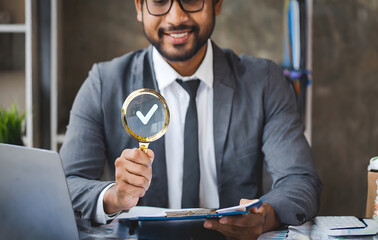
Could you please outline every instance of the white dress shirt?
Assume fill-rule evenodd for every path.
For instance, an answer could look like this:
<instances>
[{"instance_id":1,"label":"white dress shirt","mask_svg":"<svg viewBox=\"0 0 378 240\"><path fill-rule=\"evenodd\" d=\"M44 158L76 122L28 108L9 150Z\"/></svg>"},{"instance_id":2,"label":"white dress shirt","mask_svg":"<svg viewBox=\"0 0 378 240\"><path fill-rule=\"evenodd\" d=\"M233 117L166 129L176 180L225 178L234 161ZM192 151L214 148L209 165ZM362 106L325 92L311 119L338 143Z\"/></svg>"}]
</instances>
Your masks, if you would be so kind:
<instances>
[{"instance_id":1,"label":"white dress shirt","mask_svg":"<svg viewBox=\"0 0 378 240\"><path fill-rule=\"evenodd\" d=\"M198 116L199 157L200 161L200 191L199 195L200 203L200 207L211 208L219 208L219 197L217 187L216 164L215 160L213 126L213 51L210 39L208 43L205 57L194 75L187 77L180 76L164 59L154 47L153 52L153 63L156 79L161 93L166 100L170 110L171 115L170 124L165 135L166 162L167 168L169 208L181 208L184 150L184 134L185 118L190 98L188 93L176 82L176 78L185 81L193 79L197 79L201 80L198 90L196 100Z\"/></svg>"},{"instance_id":2,"label":"white dress shirt","mask_svg":"<svg viewBox=\"0 0 378 240\"><path fill-rule=\"evenodd\" d=\"M200 207L209 208L219 208L219 196L217 186L216 164L215 159L213 125L213 51L211 42L209 39L205 57L194 75L187 77L182 77L169 65L154 47L152 52L154 71L160 92L166 100L170 110L170 123L167 131L165 135L165 144L168 187L169 208L177 209L181 208L181 202L183 179L184 141L184 130L186 113L189 103L189 94L175 81L178 79L185 81L195 79L201 80L197 93L196 99L198 118L199 155L200 165L200 191L199 195ZM114 218L114 215L106 215L103 208L103 198L106 190L113 185L109 185L101 193L98 199L95 218L98 223L106 223L107 220Z\"/></svg>"}]
</instances>

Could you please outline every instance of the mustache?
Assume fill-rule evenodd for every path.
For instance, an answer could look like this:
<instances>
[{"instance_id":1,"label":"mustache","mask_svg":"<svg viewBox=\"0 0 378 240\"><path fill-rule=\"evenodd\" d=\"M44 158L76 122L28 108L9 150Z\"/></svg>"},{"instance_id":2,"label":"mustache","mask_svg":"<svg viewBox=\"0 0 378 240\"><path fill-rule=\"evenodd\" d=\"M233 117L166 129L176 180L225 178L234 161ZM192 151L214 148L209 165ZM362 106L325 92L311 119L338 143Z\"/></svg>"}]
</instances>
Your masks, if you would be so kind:
<instances>
[{"instance_id":1,"label":"mustache","mask_svg":"<svg viewBox=\"0 0 378 240\"><path fill-rule=\"evenodd\" d=\"M163 32L170 31L176 31L185 30L189 30L195 33L199 31L199 27L195 25L191 25L182 24L175 26L174 25L167 27L166 28L162 27L158 29L158 33L160 37L165 33Z\"/></svg>"}]
</instances>

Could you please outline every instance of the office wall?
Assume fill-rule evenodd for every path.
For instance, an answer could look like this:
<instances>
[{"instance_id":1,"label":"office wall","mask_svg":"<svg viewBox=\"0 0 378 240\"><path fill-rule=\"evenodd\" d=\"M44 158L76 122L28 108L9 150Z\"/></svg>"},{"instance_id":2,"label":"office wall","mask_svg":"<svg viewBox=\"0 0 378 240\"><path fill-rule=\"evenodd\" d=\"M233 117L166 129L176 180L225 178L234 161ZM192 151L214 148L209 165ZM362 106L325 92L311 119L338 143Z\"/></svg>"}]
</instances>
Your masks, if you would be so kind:
<instances>
[{"instance_id":1,"label":"office wall","mask_svg":"<svg viewBox=\"0 0 378 240\"><path fill-rule=\"evenodd\" d=\"M88 73L94 63L102 61L106 61L124 54L130 51L148 46L147 40L145 40L141 26L136 20L134 1L130 0L82 0L78 1L74 0L61 0L58 11L60 21L59 40L60 38L59 53L59 72L58 76L59 94L58 129L60 133L64 133L68 122L69 112L77 92L82 83L88 75Z\"/></svg>"},{"instance_id":2,"label":"office wall","mask_svg":"<svg viewBox=\"0 0 378 240\"><path fill-rule=\"evenodd\" d=\"M377 37L378 15L378 0L314 0L313 70L314 87L313 102L313 150L317 168L324 184L320 214L344 215L348 214L360 216L364 216L366 196L366 168L370 157L378 155L378 44Z\"/></svg>"},{"instance_id":3,"label":"office wall","mask_svg":"<svg viewBox=\"0 0 378 240\"><path fill-rule=\"evenodd\" d=\"M366 166L370 157L378 154L378 113L377 109L378 79L378 63L376 34L378 10L378 0L314 0L313 77L313 148L316 167L324 184L320 214L327 215L352 215L363 216L365 207L366 193ZM147 42L144 38L140 24L136 21L133 1L129 0L63 0L60 9L62 23L60 48L61 57L59 120L59 129L63 133L68 120L68 114L77 91L94 62L108 60L129 51L147 46ZM217 19L217 23L213 38L220 46L234 49L238 53L244 53L260 57L270 58L278 62L282 60L282 15L283 1L271 0L224 0L223 11Z\"/></svg>"}]
</instances>

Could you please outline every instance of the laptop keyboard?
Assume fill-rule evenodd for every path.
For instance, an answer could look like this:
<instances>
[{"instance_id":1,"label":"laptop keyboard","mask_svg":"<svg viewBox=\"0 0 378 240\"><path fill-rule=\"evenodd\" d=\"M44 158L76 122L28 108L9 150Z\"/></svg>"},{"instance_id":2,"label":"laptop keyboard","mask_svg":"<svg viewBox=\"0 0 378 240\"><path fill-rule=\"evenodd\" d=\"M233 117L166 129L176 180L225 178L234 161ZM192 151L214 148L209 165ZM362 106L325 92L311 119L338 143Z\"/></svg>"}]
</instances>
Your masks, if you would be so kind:
<instances>
[{"instance_id":1,"label":"laptop keyboard","mask_svg":"<svg viewBox=\"0 0 378 240\"><path fill-rule=\"evenodd\" d=\"M366 226L365 224L356 217L352 216L319 216L315 218L315 224L324 229L331 230L344 229L361 228L365 228Z\"/></svg>"}]
</instances>

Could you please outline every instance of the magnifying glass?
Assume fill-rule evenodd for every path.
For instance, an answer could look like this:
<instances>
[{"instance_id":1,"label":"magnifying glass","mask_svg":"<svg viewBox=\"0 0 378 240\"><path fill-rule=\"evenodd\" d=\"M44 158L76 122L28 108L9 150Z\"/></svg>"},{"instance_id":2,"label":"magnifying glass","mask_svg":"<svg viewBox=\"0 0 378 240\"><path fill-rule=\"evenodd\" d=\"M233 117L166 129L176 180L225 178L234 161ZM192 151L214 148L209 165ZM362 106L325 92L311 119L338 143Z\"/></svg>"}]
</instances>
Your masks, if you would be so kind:
<instances>
[{"instance_id":1,"label":"magnifying glass","mask_svg":"<svg viewBox=\"0 0 378 240\"><path fill-rule=\"evenodd\" d=\"M157 140L165 134L168 128L170 117L169 109L165 99L160 93L152 89L142 88L131 93L124 102L121 113L122 124L128 134L139 142L139 148L146 153L150 142Z\"/></svg>"}]
</instances>

